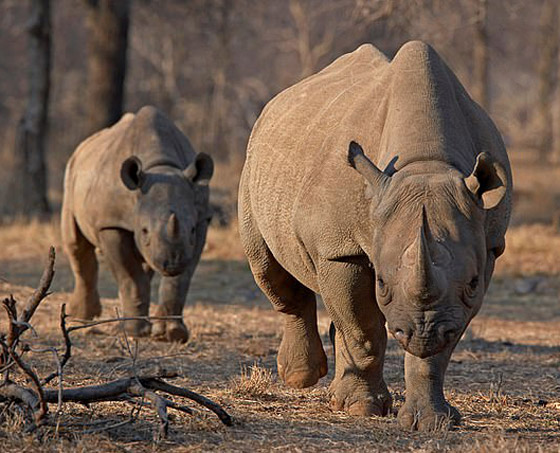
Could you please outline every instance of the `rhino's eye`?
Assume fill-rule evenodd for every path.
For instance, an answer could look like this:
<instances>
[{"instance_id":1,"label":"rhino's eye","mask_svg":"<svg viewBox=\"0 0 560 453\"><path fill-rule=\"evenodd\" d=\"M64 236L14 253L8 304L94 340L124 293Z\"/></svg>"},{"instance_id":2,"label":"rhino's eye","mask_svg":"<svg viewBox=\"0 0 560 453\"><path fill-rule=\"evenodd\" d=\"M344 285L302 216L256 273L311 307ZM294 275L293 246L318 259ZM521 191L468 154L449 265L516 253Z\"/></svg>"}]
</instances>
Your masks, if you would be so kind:
<instances>
[{"instance_id":1,"label":"rhino's eye","mask_svg":"<svg viewBox=\"0 0 560 453\"><path fill-rule=\"evenodd\" d=\"M465 289L465 292L467 296L471 298L474 296L479 285L479 277L475 275L470 281Z\"/></svg>"},{"instance_id":2,"label":"rhino's eye","mask_svg":"<svg viewBox=\"0 0 560 453\"><path fill-rule=\"evenodd\" d=\"M148 234L148 229L144 227L144 228L141 229L141 232L143 236L149 235Z\"/></svg>"},{"instance_id":3,"label":"rhino's eye","mask_svg":"<svg viewBox=\"0 0 560 453\"><path fill-rule=\"evenodd\" d=\"M382 277L378 276L377 279L377 293L379 297L383 298L387 297L389 290L389 289Z\"/></svg>"}]
</instances>

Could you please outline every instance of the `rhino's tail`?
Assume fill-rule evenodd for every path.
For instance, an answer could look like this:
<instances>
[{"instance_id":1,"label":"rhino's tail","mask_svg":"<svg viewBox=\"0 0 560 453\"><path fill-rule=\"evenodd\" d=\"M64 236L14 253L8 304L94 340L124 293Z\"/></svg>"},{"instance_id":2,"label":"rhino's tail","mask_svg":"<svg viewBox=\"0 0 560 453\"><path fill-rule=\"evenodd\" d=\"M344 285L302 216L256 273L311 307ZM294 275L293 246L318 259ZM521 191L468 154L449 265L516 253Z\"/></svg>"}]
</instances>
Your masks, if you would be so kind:
<instances>
[{"instance_id":1,"label":"rhino's tail","mask_svg":"<svg viewBox=\"0 0 560 453\"><path fill-rule=\"evenodd\" d=\"M336 357L336 355L335 342L336 330L334 323L331 321L329 329L329 336L331 343L333 347L333 352Z\"/></svg>"}]
</instances>

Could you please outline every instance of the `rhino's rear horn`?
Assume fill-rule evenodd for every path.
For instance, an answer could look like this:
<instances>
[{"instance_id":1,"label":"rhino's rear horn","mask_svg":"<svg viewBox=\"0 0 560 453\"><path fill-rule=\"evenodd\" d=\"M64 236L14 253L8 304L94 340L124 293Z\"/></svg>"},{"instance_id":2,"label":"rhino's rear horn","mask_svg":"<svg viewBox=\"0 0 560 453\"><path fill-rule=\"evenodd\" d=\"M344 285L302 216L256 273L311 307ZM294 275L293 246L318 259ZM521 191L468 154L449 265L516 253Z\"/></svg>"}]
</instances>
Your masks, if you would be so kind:
<instances>
[{"instance_id":1,"label":"rhino's rear horn","mask_svg":"<svg viewBox=\"0 0 560 453\"><path fill-rule=\"evenodd\" d=\"M351 141L348 149L347 160L349 165L360 173L368 183L373 191L376 194L379 189L388 184L391 178L377 167L364 153L362 148L356 141Z\"/></svg>"},{"instance_id":2,"label":"rhino's rear horn","mask_svg":"<svg viewBox=\"0 0 560 453\"><path fill-rule=\"evenodd\" d=\"M180 227L179 222L175 213L173 212L172 212L167 224L167 234L169 238L176 239L180 236Z\"/></svg>"}]
</instances>

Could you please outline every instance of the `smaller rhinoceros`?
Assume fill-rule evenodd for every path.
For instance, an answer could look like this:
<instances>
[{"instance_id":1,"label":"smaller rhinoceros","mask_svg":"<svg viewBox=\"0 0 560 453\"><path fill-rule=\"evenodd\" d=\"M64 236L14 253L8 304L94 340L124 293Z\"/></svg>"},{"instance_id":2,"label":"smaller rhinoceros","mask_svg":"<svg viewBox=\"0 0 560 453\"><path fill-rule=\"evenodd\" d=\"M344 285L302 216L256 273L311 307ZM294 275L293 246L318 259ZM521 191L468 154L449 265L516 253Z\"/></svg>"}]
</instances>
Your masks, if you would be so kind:
<instances>
[{"instance_id":1,"label":"smaller rhinoceros","mask_svg":"<svg viewBox=\"0 0 560 453\"><path fill-rule=\"evenodd\" d=\"M127 321L126 330L136 336L151 335L171 341L188 341L188 332L181 317L190 281L203 249L210 217L208 184L213 172L213 160L204 153L196 153L188 140L168 118L154 107L146 106L134 114L128 113L116 124L95 134L80 144L68 162L65 175L62 211L62 240L75 277L75 286L70 305L70 314L82 319L91 319L102 314L97 288L98 266L95 249L101 252L116 278L125 317L148 317L150 298L150 285L154 270L161 274L157 315L177 317L173 319L156 321L153 326L146 320Z\"/></svg>"}]
</instances>

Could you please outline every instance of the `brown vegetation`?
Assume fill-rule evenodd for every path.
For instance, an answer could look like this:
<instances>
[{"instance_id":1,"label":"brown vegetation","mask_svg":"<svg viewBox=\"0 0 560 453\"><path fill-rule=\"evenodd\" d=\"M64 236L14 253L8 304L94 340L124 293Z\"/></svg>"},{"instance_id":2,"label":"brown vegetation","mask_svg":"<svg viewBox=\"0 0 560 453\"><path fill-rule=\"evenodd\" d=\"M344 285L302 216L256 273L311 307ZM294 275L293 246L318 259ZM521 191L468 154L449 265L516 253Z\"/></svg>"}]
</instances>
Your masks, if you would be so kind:
<instances>
[{"instance_id":1,"label":"brown vegetation","mask_svg":"<svg viewBox=\"0 0 560 453\"><path fill-rule=\"evenodd\" d=\"M134 111L146 103L155 104L176 120L198 149L221 159L212 182L213 203L217 207L202 260L193 282L184 316L193 336L187 345L169 344L146 339L139 341L136 361L130 355L118 327L109 324L74 333L72 357L65 366L65 387L103 384L132 375L157 375L163 369L176 374L175 385L191 388L219 402L233 416L234 426L225 428L208 412L170 414L169 438L154 443L157 414L147 409L131 420L129 402L82 404L66 402L57 416L60 424L44 430L40 436L24 434L25 418L19 411L0 411L0 439L3 452L36 451L273 451L405 451L558 452L560 441L560 232L560 167L547 165L536 151L542 143L538 74L541 7L549 0L488 2L486 30L489 46L489 108L512 151L516 204L505 255L500 259L484 307L457 348L448 373L446 389L450 402L462 410L463 424L456 429L424 434L402 432L393 418L355 418L327 409L327 390L333 369L332 351L327 334L330 320L323 308L319 312L319 330L329 358L330 374L310 390L290 390L277 379L276 356L282 332L280 319L254 284L239 242L236 221L236 190L248 135L257 114L274 94L363 42L373 42L390 55L406 40L417 38L431 41L470 90L476 81L472 45L478 0L445 1L309 0L266 2L195 0L191 2L134 1L131 5L126 110ZM48 145L49 195L55 209L61 200L62 172L68 156L87 132L87 110L83 102L86 83L87 2L61 0L53 3L54 60ZM7 180L14 163L12 152L16 125L24 106L26 60L24 24L28 18L25 1L5 0L0 6L0 46L5 51L0 66L0 144L0 179ZM28 222L4 218L0 233L0 298L28 299L41 275L42 257L52 243L60 250L59 220ZM25 341L39 341L50 347L65 348L60 336L59 313L72 288L72 277L66 258L60 253L52 292L32 317L39 339L26 332ZM397 408L404 402L403 354L393 339L389 341L385 374ZM103 264L99 283L106 314L112 315L118 306L116 285ZM34 371L43 377L57 367L49 355L34 356ZM13 195L0 183L2 210L9 213ZM5 321L0 320L0 331L7 332Z\"/></svg>"},{"instance_id":2,"label":"brown vegetation","mask_svg":"<svg viewBox=\"0 0 560 453\"><path fill-rule=\"evenodd\" d=\"M327 334L330 320L323 308L319 312L319 328L329 359L330 374L311 389L298 391L287 388L276 377L276 355L282 332L281 321L255 285L240 248L235 223L225 228L214 225L210 231L206 250L191 289L185 315L193 339L185 346L142 340L138 344L137 374L154 374L163 368L177 373L176 384L203 393L224 406L235 422L231 428L223 427L213 418L198 411L197 417L173 413L167 440L153 443L156 415L145 409L133 423L122 424L130 418L128 403L94 404L88 408L67 402L60 416L61 425L73 423L71 429L51 429L41 439L20 433L25 421L17 416L5 420L0 431L7 452L20 450L25 445L45 451L76 450L121 451L128 448L137 451L207 451L211 450L266 451L279 447L290 451L473 451L557 451L560 440L560 324L559 293L560 233L552 224L519 224L521 218L530 218L534 213L534 167L515 155L517 184L521 191L515 225L507 234L507 252L498 262L498 268L481 313L476 317L453 357L448 374L446 390L449 400L463 412L463 424L456 429L429 434L405 433L397 427L396 418L355 418L327 409L327 388L332 375L332 351ZM59 244L57 223L17 224L0 229L1 275L10 282L0 283L0 294L24 300L33 290L15 283L33 286L41 273L40 261L49 243ZM68 362L65 386L101 384L129 375L134 366L116 327L100 326L91 332L76 332L74 357ZM61 255L54 284L55 292L40 306L34 318L39 337L53 345L60 346L58 315L61 304L66 302L72 282L66 259ZM403 364L402 350L390 339L385 373L397 410L404 400ZM101 288L105 313L112 314L118 305L114 281L102 265ZM39 356L35 366L40 374L52 370L53 364L49 356ZM542 177L550 179L555 170L539 167Z\"/></svg>"}]
</instances>

